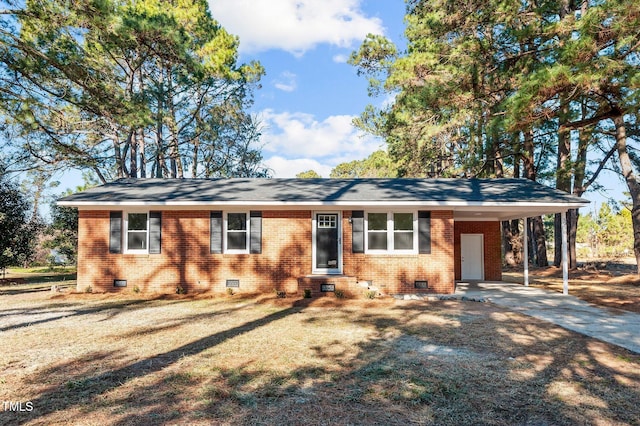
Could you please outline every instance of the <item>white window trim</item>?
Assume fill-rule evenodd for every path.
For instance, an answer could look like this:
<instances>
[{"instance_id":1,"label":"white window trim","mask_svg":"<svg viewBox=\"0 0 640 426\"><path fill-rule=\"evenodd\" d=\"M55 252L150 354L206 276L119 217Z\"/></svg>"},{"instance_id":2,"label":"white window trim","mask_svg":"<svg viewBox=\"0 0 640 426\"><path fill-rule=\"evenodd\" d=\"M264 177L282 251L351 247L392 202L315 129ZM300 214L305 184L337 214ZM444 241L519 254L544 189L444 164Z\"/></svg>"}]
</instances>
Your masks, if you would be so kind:
<instances>
[{"instance_id":1,"label":"white window trim","mask_svg":"<svg viewBox=\"0 0 640 426\"><path fill-rule=\"evenodd\" d=\"M365 211L365 222L364 226L365 234L365 254L382 254L395 255L418 254L418 212L413 210L396 209L392 210L379 210L377 209ZM394 250L394 219L393 217L395 213L411 213L413 217L413 249L409 250ZM386 231L387 235L387 250L373 249L369 249L368 244L369 240L368 217L369 213L383 213L387 214L387 227Z\"/></svg>"},{"instance_id":2,"label":"white window trim","mask_svg":"<svg viewBox=\"0 0 640 426\"><path fill-rule=\"evenodd\" d=\"M122 242L124 250L123 249L123 254L149 254L150 224L150 210L131 209L133 210L129 210L123 211L123 225ZM146 220L147 224L146 229L146 249L129 249L128 246L128 218L129 214L146 214Z\"/></svg>"},{"instance_id":3,"label":"white window trim","mask_svg":"<svg viewBox=\"0 0 640 426\"><path fill-rule=\"evenodd\" d=\"M249 254L250 252L250 211L225 211L223 215L223 253L232 254ZM244 250L238 249L228 249L228 214L245 214L246 222L246 235L245 248Z\"/></svg>"}]
</instances>

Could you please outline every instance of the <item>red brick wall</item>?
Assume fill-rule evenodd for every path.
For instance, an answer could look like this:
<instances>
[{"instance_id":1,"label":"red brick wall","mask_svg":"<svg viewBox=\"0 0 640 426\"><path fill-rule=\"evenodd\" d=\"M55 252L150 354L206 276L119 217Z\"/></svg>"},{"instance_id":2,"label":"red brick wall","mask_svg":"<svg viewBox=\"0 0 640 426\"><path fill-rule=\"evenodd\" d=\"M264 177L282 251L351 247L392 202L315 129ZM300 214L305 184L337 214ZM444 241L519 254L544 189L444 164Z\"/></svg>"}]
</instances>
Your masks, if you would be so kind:
<instances>
[{"instance_id":1,"label":"red brick wall","mask_svg":"<svg viewBox=\"0 0 640 426\"><path fill-rule=\"evenodd\" d=\"M352 212L344 212L343 220L344 240L343 254L344 274L356 276L358 280L373 280L373 286L388 294L406 294L422 292L414 287L414 280L428 280L429 293L453 293L454 289L453 260L453 215L451 211L431 211L431 254L405 255L377 254L352 254L352 248L351 225L347 222Z\"/></svg>"},{"instance_id":2,"label":"red brick wall","mask_svg":"<svg viewBox=\"0 0 640 426\"><path fill-rule=\"evenodd\" d=\"M162 213L162 254L110 254L108 248L109 240L109 211L79 211L78 291L84 291L88 285L98 291L114 291L113 279L128 279L128 291L137 285L142 291L174 292L178 284L190 292L197 291L225 292L226 279L240 279L240 292L261 292L276 290L297 291L297 277L311 273L311 215L310 211L263 212L262 229L263 233L262 254L210 254L209 211L166 211Z\"/></svg>"},{"instance_id":3,"label":"red brick wall","mask_svg":"<svg viewBox=\"0 0 640 426\"><path fill-rule=\"evenodd\" d=\"M455 257L455 280L461 280L461 242L460 234L484 234L484 266L485 280L496 281L502 280L502 261L501 246L500 223L496 221L481 221L475 222L459 221L455 223L454 249Z\"/></svg>"},{"instance_id":4,"label":"red brick wall","mask_svg":"<svg viewBox=\"0 0 640 426\"><path fill-rule=\"evenodd\" d=\"M240 279L240 292L269 292L275 289L293 292L298 291L298 278L312 273L312 211L263 211L262 230L262 254L209 254L209 211L163 211L162 216L162 254L109 254L109 211L79 211L78 291L83 291L90 285L94 291L130 291L136 286L143 291L174 292L178 284L190 292L210 291L225 292L225 279ZM453 252L454 230L452 212L432 212L432 255L369 255L351 253L351 226L348 222L351 212L343 212L343 270L345 275L353 276L360 280L370 280L382 291L389 294L416 292L414 280L429 280L429 292L450 293L454 291ZM113 288L113 279L127 279L128 287L124 289Z\"/></svg>"}]
</instances>

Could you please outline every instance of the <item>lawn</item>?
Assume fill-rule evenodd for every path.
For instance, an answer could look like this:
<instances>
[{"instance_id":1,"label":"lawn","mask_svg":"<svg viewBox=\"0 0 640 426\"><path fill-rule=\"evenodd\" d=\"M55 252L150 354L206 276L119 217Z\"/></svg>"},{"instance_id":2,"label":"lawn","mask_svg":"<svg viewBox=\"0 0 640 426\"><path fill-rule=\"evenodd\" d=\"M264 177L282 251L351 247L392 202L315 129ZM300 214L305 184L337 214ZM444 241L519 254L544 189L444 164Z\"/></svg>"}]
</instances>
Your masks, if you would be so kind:
<instances>
[{"instance_id":1,"label":"lawn","mask_svg":"<svg viewBox=\"0 0 640 426\"><path fill-rule=\"evenodd\" d=\"M0 273L0 295L7 294L15 294L27 292L34 292L46 290L50 290L53 285L60 289L74 289L76 285L76 267L39 267L37 268L11 268L6 270L4 274Z\"/></svg>"},{"instance_id":2,"label":"lawn","mask_svg":"<svg viewBox=\"0 0 640 426\"><path fill-rule=\"evenodd\" d=\"M0 331L3 339L0 351L0 401L16 401L34 409L21 412L0 411L0 424L73 424L92 425L203 424L484 424L499 425L640 424L640 355L486 303L454 301L340 300L330 297L311 299L278 299L273 295L249 297L161 296L29 293L0 295Z\"/></svg>"}]
</instances>

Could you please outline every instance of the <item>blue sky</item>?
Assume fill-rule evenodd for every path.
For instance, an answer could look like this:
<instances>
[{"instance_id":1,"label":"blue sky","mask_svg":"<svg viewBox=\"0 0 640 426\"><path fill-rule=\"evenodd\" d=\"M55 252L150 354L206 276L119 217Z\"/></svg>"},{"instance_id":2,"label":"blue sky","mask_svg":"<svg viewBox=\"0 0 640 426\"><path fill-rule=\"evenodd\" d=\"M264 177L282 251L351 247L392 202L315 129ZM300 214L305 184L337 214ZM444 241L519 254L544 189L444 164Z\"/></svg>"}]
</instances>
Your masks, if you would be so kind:
<instances>
[{"instance_id":1,"label":"blue sky","mask_svg":"<svg viewBox=\"0 0 640 426\"><path fill-rule=\"evenodd\" d=\"M294 177L297 172L313 169L326 178L333 167L342 162L365 158L372 152L384 146L383 141L357 131L351 124L352 119L363 111L366 105L384 100L368 98L366 78L357 76L355 68L345 62L368 33L383 34L402 45L403 23L405 4L403 0L208 0L212 16L228 31L240 38L240 62L259 60L266 70L261 89L256 92L253 110L263 124L262 150L266 165L272 169L275 177Z\"/></svg>"}]
</instances>

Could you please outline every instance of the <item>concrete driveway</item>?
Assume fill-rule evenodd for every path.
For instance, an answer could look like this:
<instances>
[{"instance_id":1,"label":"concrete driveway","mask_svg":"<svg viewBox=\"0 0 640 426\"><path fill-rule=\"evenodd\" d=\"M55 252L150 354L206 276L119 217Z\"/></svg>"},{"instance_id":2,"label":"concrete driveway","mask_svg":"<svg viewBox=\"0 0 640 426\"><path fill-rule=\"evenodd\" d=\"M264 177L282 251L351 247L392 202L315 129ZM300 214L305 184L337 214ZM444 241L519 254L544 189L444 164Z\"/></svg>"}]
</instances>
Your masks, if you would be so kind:
<instances>
[{"instance_id":1,"label":"concrete driveway","mask_svg":"<svg viewBox=\"0 0 640 426\"><path fill-rule=\"evenodd\" d=\"M463 297L487 299L493 303L530 316L551 322L565 328L627 349L640 354L640 314L625 311L611 308L601 307L588 303L570 295L566 296L558 293L512 283L498 282L459 282L456 288L456 296Z\"/></svg>"}]
</instances>

